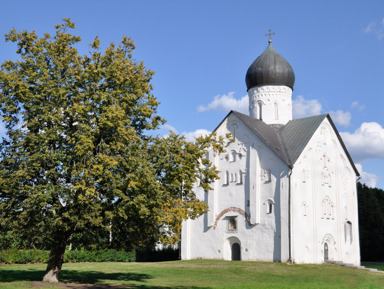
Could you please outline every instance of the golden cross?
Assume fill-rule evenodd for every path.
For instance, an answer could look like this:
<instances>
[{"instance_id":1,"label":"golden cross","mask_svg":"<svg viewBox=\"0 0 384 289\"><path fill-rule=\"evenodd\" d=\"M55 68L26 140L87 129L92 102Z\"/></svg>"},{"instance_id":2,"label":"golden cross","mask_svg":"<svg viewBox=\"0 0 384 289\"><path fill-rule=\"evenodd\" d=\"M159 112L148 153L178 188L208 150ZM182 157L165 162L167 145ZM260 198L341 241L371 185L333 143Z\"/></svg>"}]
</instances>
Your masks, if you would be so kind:
<instances>
[{"instance_id":1,"label":"golden cross","mask_svg":"<svg viewBox=\"0 0 384 289\"><path fill-rule=\"evenodd\" d=\"M275 35L275 32L271 32L273 31L270 29L267 31L270 32L264 35L269 38L268 42L270 43L273 41L271 40L273 35Z\"/></svg>"}]
</instances>

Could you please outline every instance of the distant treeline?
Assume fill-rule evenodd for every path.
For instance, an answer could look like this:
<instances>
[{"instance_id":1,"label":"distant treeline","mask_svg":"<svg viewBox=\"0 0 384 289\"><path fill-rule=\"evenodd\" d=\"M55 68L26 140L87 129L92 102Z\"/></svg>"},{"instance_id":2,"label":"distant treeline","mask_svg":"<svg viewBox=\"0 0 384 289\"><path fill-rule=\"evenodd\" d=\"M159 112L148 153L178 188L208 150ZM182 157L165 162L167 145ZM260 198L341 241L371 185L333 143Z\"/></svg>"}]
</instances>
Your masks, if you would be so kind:
<instances>
[{"instance_id":1,"label":"distant treeline","mask_svg":"<svg viewBox=\"0 0 384 289\"><path fill-rule=\"evenodd\" d=\"M359 183L357 184L358 198L359 221L361 260L363 261L384 261L384 190L376 188L371 188L363 184Z\"/></svg>"}]
</instances>

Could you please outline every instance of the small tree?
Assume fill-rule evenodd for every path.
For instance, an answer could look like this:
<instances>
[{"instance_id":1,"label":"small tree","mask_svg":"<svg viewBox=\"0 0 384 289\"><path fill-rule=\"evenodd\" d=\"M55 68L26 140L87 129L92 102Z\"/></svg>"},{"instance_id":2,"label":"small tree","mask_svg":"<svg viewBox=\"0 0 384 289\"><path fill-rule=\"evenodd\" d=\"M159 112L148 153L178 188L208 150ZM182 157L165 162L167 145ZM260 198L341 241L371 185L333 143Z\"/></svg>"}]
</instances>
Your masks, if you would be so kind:
<instances>
[{"instance_id":1,"label":"small tree","mask_svg":"<svg viewBox=\"0 0 384 289\"><path fill-rule=\"evenodd\" d=\"M88 234L113 231L113 246L131 250L138 246L144 246L161 238L161 227L167 226L168 241L176 241L179 234L181 221L189 217L193 218L206 211L205 204L195 198L192 184L200 177L202 187L217 177L217 172L208 161L204 161L204 170L200 160L208 146L215 142L212 138L201 139L196 143L189 143L173 133L169 138L157 138L149 136L147 132L158 128L165 121L156 114L158 102L152 94L150 82L153 72L145 69L143 62L136 62L132 56L134 42L125 36L119 45L111 44L105 49L104 53L100 52L100 40L96 37L89 47L89 55L80 56L75 46L82 39L69 33L76 26L68 19L64 19L63 24L55 26L56 32L54 36L47 34L40 38L33 32L11 30L5 37L9 41L17 43L20 60L3 62L0 72L0 112L8 135L0 143L0 223L12 223L12 229L33 242L44 236L51 249L44 281L55 282L59 280L65 250L71 235L86 230Z\"/></svg>"}]
</instances>

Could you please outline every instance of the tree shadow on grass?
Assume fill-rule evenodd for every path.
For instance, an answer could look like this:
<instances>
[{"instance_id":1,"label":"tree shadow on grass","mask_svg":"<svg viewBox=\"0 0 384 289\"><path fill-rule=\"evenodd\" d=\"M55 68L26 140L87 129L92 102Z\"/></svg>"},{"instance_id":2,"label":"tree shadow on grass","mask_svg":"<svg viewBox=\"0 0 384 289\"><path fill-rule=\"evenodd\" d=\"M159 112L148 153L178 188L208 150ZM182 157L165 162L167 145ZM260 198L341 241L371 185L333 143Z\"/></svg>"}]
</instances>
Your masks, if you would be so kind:
<instances>
[{"instance_id":1,"label":"tree shadow on grass","mask_svg":"<svg viewBox=\"0 0 384 289\"><path fill-rule=\"evenodd\" d=\"M96 271L85 271L63 270L61 274L60 282L71 283L81 283L94 284L99 283L102 279L104 283L106 280L117 281L122 281L126 282L133 281L137 281L142 282L153 277L147 274L131 273L107 273ZM45 273L45 270L38 270L33 269L29 270L0 270L0 282L27 281L41 281Z\"/></svg>"},{"instance_id":2,"label":"tree shadow on grass","mask_svg":"<svg viewBox=\"0 0 384 289\"><path fill-rule=\"evenodd\" d=\"M113 284L97 284L101 282L108 283L109 280L114 283L119 283L119 281L126 283L132 281L143 282L154 277L147 274L131 273L107 273L96 271L86 271L62 270L60 282L70 283L69 287L64 286L59 288L75 288L80 289L85 288L89 289L93 288L97 289L114 288ZM1 282L30 281L41 281L43 276L44 276L45 270L28 269L24 270L0 270L0 289L1 287ZM208 289L211 287L183 286L169 286L137 285L121 284L121 288L129 288L154 289ZM74 282L78 284L78 286L74 286ZM84 287L80 286L84 283ZM92 284L95 286L88 286Z\"/></svg>"},{"instance_id":3,"label":"tree shadow on grass","mask_svg":"<svg viewBox=\"0 0 384 289\"><path fill-rule=\"evenodd\" d=\"M41 281L44 275L45 271L45 270L28 269L24 270L10 270L6 269L8 270L0 270L0 282L4 282L25 281Z\"/></svg>"},{"instance_id":4,"label":"tree shadow on grass","mask_svg":"<svg viewBox=\"0 0 384 289\"><path fill-rule=\"evenodd\" d=\"M83 271L67 270L63 270L61 274L61 282L65 282L72 283L72 282L79 283L95 284L103 280L103 282L107 282L107 280L116 281L125 281L123 282L135 281L142 282L149 279L154 278L148 274L134 273L106 273L98 271Z\"/></svg>"}]
</instances>

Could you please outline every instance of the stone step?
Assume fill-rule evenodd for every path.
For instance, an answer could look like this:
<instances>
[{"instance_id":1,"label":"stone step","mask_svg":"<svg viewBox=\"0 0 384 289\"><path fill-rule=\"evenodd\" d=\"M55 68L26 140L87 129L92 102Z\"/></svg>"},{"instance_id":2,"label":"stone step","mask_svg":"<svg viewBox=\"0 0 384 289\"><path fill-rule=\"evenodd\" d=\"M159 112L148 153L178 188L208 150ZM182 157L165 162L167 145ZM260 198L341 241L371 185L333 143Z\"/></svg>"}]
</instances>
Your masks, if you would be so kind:
<instances>
[{"instance_id":1,"label":"stone step","mask_svg":"<svg viewBox=\"0 0 384 289\"><path fill-rule=\"evenodd\" d=\"M349 268L361 270L363 270L375 273L379 273L384 274L384 271L381 271L375 268L367 268L364 266L357 266L350 263L344 263L341 261L330 261L327 263L331 263L336 265L343 266Z\"/></svg>"}]
</instances>

